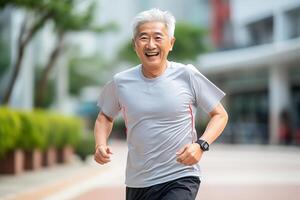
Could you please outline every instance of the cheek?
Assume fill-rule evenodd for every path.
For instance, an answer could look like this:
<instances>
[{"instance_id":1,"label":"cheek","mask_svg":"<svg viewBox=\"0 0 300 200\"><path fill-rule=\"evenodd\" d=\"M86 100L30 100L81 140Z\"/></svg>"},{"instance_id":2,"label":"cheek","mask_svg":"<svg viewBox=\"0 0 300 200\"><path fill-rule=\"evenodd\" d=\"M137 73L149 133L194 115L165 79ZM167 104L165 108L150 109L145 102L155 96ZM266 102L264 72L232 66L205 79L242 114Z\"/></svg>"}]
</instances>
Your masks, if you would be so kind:
<instances>
[{"instance_id":1,"label":"cheek","mask_svg":"<svg viewBox=\"0 0 300 200\"><path fill-rule=\"evenodd\" d=\"M139 58L141 58L145 56L143 52L144 51L138 50L136 50L136 53Z\"/></svg>"},{"instance_id":2,"label":"cheek","mask_svg":"<svg viewBox=\"0 0 300 200\"><path fill-rule=\"evenodd\" d=\"M163 48L163 52L166 53L167 53L171 50L171 46L169 45L165 45Z\"/></svg>"},{"instance_id":3,"label":"cheek","mask_svg":"<svg viewBox=\"0 0 300 200\"><path fill-rule=\"evenodd\" d=\"M143 51L143 46L142 45L138 45L135 47L135 51L138 53L141 53L142 55Z\"/></svg>"},{"instance_id":4,"label":"cheek","mask_svg":"<svg viewBox=\"0 0 300 200\"><path fill-rule=\"evenodd\" d=\"M136 45L134 49L134 50L138 55L140 51L141 52L142 51L140 46Z\"/></svg>"}]
</instances>

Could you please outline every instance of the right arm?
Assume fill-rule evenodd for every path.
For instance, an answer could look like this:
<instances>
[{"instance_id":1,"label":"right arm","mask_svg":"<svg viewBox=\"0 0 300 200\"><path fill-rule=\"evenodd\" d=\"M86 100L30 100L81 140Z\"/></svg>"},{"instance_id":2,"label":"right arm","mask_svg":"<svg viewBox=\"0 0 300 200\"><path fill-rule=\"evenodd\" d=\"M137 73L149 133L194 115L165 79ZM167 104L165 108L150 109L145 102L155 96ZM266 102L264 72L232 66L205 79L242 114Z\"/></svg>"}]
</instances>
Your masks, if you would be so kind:
<instances>
[{"instance_id":1,"label":"right arm","mask_svg":"<svg viewBox=\"0 0 300 200\"><path fill-rule=\"evenodd\" d=\"M96 148L95 150L94 159L97 163L101 164L105 164L109 162L110 162L110 154L112 154L111 148L107 146L107 141L111 132L113 125L113 119L107 116L102 112L100 112L96 120L95 125L94 132Z\"/></svg>"}]
</instances>

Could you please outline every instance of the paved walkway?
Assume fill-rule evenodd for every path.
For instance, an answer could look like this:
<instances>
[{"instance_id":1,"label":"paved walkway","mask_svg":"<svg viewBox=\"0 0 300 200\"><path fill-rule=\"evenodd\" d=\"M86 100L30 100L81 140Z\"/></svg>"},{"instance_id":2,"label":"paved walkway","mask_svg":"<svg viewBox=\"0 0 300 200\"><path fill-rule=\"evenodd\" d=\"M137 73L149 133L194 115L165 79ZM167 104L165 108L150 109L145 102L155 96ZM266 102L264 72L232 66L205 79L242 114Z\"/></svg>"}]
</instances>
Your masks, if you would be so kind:
<instances>
[{"instance_id":1,"label":"paved walkway","mask_svg":"<svg viewBox=\"0 0 300 200\"><path fill-rule=\"evenodd\" d=\"M265 146L219 145L212 145L211 150L203 157L202 164L203 177L202 178L202 184L198 195L197 200L217 200L221 199L228 200L275 200L279 199L300 200L300 148L291 147ZM78 161L70 165L59 166L34 172L27 172L19 176L7 176L0 175L0 200L32 200L36 199L51 200L123 200L125 192L124 189L124 179L126 156L126 143L118 141L112 141L112 148L114 153L111 164L103 166L97 165L91 158L84 164Z\"/></svg>"}]
</instances>

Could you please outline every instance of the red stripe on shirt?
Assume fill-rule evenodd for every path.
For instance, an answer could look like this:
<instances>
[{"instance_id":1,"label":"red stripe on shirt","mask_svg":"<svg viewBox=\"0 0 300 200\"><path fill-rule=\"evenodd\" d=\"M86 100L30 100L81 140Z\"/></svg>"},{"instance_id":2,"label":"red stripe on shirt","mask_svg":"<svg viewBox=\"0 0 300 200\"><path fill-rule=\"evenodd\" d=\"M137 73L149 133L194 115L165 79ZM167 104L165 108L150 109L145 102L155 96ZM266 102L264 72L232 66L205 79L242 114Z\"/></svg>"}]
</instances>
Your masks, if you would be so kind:
<instances>
[{"instance_id":1,"label":"red stripe on shirt","mask_svg":"<svg viewBox=\"0 0 300 200\"><path fill-rule=\"evenodd\" d=\"M127 136L127 123L128 125L127 120L126 110L124 106L123 105L122 110L123 117L125 124L125 132Z\"/></svg>"}]
</instances>

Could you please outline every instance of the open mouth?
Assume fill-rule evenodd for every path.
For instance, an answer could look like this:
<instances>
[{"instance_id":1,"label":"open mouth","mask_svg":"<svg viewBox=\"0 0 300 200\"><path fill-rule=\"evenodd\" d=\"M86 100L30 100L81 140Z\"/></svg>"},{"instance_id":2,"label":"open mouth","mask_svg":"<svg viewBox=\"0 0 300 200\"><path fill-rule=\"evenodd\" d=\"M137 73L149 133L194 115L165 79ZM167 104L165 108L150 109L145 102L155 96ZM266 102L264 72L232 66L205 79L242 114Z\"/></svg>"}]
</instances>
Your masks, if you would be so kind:
<instances>
[{"instance_id":1,"label":"open mouth","mask_svg":"<svg viewBox=\"0 0 300 200\"><path fill-rule=\"evenodd\" d=\"M148 57L152 57L160 55L159 54L159 52L147 52L144 54Z\"/></svg>"}]
</instances>

